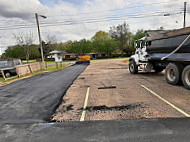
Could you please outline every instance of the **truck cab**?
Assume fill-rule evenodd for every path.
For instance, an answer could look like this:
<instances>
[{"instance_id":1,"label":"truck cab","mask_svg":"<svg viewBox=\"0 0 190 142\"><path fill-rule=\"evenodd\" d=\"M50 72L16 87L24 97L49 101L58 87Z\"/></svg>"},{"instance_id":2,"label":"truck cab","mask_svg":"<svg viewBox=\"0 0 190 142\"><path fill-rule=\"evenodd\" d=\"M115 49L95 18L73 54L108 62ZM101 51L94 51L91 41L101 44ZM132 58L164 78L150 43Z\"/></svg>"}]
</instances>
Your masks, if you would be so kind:
<instances>
[{"instance_id":1,"label":"truck cab","mask_svg":"<svg viewBox=\"0 0 190 142\"><path fill-rule=\"evenodd\" d=\"M129 70L131 74L135 74L138 73L139 70L142 70L150 72L152 69L153 68L151 64L147 62L147 58L146 45L147 44L146 41L146 37L144 37L140 39L135 41L134 44L134 45L136 49L135 54L130 57L129 62L130 60L129 66Z\"/></svg>"},{"instance_id":2,"label":"truck cab","mask_svg":"<svg viewBox=\"0 0 190 142\"><path fill-rule=\"evenodd\" d=\"M15 67L15 66L23 64L21 63L23 62L19 59L4 59L0 60L0 69L3 69ZM16 73L16 69L12 68L14 69L10 69L4 70L4 73L6 77L10 77L11 75L15 75Z\"/></svg>"}]
</instances>

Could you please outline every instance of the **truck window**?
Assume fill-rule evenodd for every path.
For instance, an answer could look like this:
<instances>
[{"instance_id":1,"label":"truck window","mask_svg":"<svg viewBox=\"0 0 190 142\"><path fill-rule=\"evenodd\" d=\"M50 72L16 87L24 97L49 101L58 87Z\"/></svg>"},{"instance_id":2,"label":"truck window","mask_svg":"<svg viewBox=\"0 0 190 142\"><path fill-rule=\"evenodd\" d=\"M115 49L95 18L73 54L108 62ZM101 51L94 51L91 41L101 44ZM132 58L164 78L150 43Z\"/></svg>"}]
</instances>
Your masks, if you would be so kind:
<instances>
[{"instance_id":1,"label":"truck window","mask_svg":"<svg viewBox=\"0 0 190 142\"><path fill-rule=\"evenodd\" d=\"M151 46L151 41L146 42L148 43L148 46Z\"/></svg>"},{"instance_id":2,"label":"truck window","mask_svg":"<svg viewBox=\"0 0 190 142\"><path fill-rule=\"evenodd\" d=\"M0 61L0 68L8 66L7 65L7 61Z\"/></svg>"}]
</instances>

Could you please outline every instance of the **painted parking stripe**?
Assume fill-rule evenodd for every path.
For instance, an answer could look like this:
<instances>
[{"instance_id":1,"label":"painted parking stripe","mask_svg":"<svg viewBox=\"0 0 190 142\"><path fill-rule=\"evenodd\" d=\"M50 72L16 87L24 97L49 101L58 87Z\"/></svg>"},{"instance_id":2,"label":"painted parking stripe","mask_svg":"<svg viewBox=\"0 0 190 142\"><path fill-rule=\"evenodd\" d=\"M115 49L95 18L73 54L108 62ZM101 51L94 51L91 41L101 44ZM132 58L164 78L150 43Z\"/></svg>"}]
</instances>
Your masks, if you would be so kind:
<instances>
[{"instance_id":1,"label":"painted parking stripe","mask_svg":"<svg viewBox=\"0 0 190 142\"><path fill-rule=\"evenodd\" d=\"M87 91L84 104L83 109L82 115L81 116L80 121L84 121L85 119L86 109L88 102L89 95L90 87L89 88L88 86Z\"/></svg>"},{"instance_id":2,"label":"painted parking stripe","mask_svg":"<svg viewBox=\"0 0 190 142\"><path fill-rule=\"evenodd\" d=\"M143 85L141 85L141 87L145 88L145 89L155 96L169 105L176 110L182 114L187 117L190 117L190 115L179 108L171 103L160 96L154 92Z\"/></svg>"}]
</instances>

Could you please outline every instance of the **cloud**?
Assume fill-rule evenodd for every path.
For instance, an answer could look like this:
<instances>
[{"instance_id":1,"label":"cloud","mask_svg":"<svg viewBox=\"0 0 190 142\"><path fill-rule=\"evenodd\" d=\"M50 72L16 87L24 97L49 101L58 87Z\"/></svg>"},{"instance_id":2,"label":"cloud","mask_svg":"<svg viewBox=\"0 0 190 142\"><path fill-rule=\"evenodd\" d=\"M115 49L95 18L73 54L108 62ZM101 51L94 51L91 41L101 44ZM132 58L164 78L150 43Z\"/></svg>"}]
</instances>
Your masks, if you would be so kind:
<instances>
[{"instance_id":1,"label":"cloud","mask_svg":"<svg viewBox=\"0 0 190 142\"><path fill-rule=\"evenodd\" d=\"M42 5L38 0L0 0L0 15L4 17L11 18L18 18L25 19L30 18L33 13L39 11L47 11L48 8L47 7Z\"/></svg>"},{"instance_id":2,"label":"cloud","mask_svg":"<svg viewBox=\"0 0 190 142\"><path fill-rule=\"evenodd\" d=\"M138 0L84 0L80 3L75 1L72 3L68 0L67 1L59 0L54 1L52 5L52 0L43 0L43 4L38 0L0 0L0 38L0 45L6 45L4 46L15 44L15 40L12 35L13 33L17 34L21 32L25 33L32 31L34 36L36 36L35 43L38 43L38 38L35 19L34 14L36 12L40 14L45 15L48 17L47 19L39 18L42 36L42 40L48 35L56 35L58 42L63 42L69 40L78 40L84 38L90 39L94 35L96 31L101 30L108 31L111 26L120 24L126 21L129 25L132 32L142 28L146 30L149 29L156 29L162 26L166 29L182 28L183 22L183 14L174 14L168 17L163 17L164 13L177 13L182 12L183 6L183 0L174 1L172 0L153 0L144 0L146 1ZM140 12L142 17L148 13L151 15L143 18L135 18L130 14L139 16ZM160 16L152 16L151 12L156 15L160 14ZM187 25L190 25L190 21L187 19ZM188 9L190 9L190 4L188 4ZM190 17L188 13L187 18ZM119 18L112 18L117 17Z\"/></svg>"}]
</instances>

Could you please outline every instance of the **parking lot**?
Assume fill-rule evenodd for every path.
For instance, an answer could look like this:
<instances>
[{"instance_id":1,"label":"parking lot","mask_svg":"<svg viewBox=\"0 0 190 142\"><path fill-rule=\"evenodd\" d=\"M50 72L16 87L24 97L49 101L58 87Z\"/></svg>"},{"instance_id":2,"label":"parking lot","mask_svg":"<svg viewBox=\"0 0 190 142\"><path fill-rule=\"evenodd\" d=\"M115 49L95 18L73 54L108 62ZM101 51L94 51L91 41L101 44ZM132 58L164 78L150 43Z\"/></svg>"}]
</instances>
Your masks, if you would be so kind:
<instances>
[{"instance_id":1,"label":"parking lot","mask_svg":"<svg viewBox=\"0 0 190 142\"><path fill-rule=\"evenodd\" d=\"M175 141L189 141L189 120L188 118L190 113L189 102L190 97L189 90L184 89L182 85L176 86L169 85L165 82L164 73L157 74L153 73L141 73L137 75L131 75L128 70L128 64L123 60L109 60L105 61L95 61L88 65L83 64L71 66L59 71L44 73L28 78L0 87L1 99L0 139L5 142L14 141L60 141L64 139L64 141L116 141L139 141L139 137L143 141L166 141L170 140Z\"/></svg>"},{"instance_id":2,"label":"parking lot","mask_svg":"<svg viewBox=\"0 0 190 142\"><path fill-rule=\"evenodd\" d=\"M182 85L177 86L173 86L166 83L165 79L164 72L157 74L153 72L151 73L144 73L142 72L136 75L131 75L128 70L128 64L120 60L113 60L109 61L102 61L92 62L86 69L75 81L71 86L66 93L63 98L62 103L57 109L55 113L52 117L52 120L60 122L65 121L83 121L106 120L120 120L133 119L156 118L170 118L189 117L190 111L189 105L190 101L190 94L189 90L184 89Z\"/></svg>"}]
</instances>

